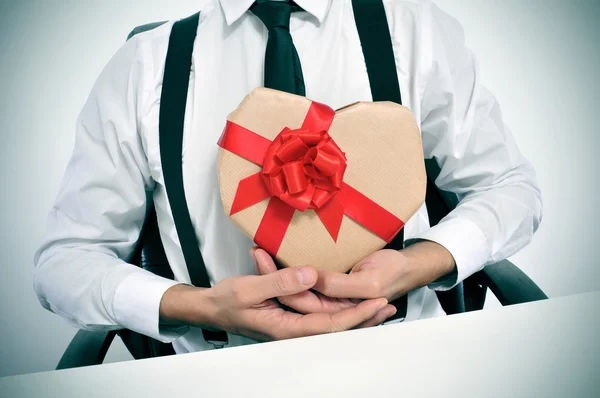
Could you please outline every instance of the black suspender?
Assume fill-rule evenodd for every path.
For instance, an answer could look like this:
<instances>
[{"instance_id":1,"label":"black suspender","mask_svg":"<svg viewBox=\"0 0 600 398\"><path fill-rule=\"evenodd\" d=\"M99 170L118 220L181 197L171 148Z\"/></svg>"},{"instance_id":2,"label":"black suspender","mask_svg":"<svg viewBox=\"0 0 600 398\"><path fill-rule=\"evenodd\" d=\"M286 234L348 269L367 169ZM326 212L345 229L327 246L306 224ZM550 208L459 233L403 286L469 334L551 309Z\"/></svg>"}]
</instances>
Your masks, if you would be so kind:
<instances>
[{"instance_id":1,"label":"black suspender","mask_svg":"<svg viewBox=\"0 0 600 398\"><path fill-rule=\"evenodd\" d=\"M355 21L366 65L373 101L389 101L402 104L400 87L398 79L396 66L390 33L382 0L353 0L352 3ZM407 313L407 294L390 303L396 307L397 312L391 319L405 318ZM399 250L404 247L404 230L403 228L385 248Z\"/></svg>"},{"instance_id":2,"label":"black suspender","mask_svg":"<svg viewBox=\"0 0 600 398\"><path fill-rule=\"evenodd\" d=\"M207 288L211 286L190 216L184 190L182 167L182 148L185 112L192 59L193 47L199 20L199 12L189 17L174 23L170 36L163 79L159 117L159 140L161 160L166 190L178 237L191 281L194 286ZM224 346L228 340L226 332L203 330L203 334L206 341L216 346Z\"/></svg>"},{"instance_id":3,"label":"black suspender","mask_svg":"<svg viewBox=\"0 0 600 398\"><path fill-rule=\"evenodd\" d=\"M373 101L391 101L402 105L401 95L391 37L383 3L381 0L353 0L352 3L355 21L362 48L368 74Z\"/></svg>"},{"instance_id":4,"label":"black suspender","mask_svg":"<svg viewBox=\"0 0 600 398\"><path fill-rule=\"evenodd\" d=\"M182 147L185 111L186 106L193 47L199 14L195 14L190 17L176 22L173 26L169 41L162 88L159 118L159 139L161 160L166 190L183 254L192 284L199 287L210 287L210 283L190 217L187 203L184 193L182 166Z\"/></svg>"}]
</instances>

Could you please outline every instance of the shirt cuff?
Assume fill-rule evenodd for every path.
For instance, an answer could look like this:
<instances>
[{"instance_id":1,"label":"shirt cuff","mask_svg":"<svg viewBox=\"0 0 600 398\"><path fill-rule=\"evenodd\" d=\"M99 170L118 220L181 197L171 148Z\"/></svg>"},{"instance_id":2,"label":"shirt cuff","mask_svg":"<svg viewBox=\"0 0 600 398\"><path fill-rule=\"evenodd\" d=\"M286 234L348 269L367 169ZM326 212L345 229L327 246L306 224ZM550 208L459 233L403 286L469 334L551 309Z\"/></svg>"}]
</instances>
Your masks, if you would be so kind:
<instances>
[{"instance_id":1,"label":"shirt cuff","mask_svg":"<svg viewBox=\"0 0 600 398\"><path fill-rule=\"evenodd\" d=\"M435 242L441 245L449 251L453 257L456 265L454 271L428 285L430 289L441 291L450 290L465 279L483 268L488 260L489 254L489 250L486 237L478 226L470 220L462 218L452 218L454 219L443 220L437 225L414 238L417 240L427 240Z\"/></svg>"},{"instance_id":2,"label":"shirt cuff","mask_svg":"<svg viewBox=\"0 0 600 398\"><path fill-rule=\"evenodd\" d=\"M135 272L125 278L116 289L113 302L113 309L117 322L125 328L145 335L164 343L169 343L183 335L190 329L186 326L171 327L159 325L159 308L162 297L169 288L180 283L172 280L155 275L138 267Z\"/></svg>"}]
</instances>

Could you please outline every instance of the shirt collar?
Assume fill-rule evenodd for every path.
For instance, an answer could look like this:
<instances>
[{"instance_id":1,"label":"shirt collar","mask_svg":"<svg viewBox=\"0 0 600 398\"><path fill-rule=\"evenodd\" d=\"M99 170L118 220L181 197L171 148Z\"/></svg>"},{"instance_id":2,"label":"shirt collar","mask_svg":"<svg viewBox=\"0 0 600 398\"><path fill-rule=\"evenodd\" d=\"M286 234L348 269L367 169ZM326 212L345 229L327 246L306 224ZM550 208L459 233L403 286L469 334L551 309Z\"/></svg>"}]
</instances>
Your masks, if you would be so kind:
<instances>
[{"instance_id":1,"label":"shirt collar","mask_svg":"<svg viewBox=\"0 0 600 398\"><path fill-rule=\"evenodd\" d=\"M225 15L227 25L231 25L234 23L251 7L255 0L220 0L221 5ZM316 17L320 24L324 19L330 7L331 0L294 0L301 8L315 17Z\"/></svg>"}]
</instances>

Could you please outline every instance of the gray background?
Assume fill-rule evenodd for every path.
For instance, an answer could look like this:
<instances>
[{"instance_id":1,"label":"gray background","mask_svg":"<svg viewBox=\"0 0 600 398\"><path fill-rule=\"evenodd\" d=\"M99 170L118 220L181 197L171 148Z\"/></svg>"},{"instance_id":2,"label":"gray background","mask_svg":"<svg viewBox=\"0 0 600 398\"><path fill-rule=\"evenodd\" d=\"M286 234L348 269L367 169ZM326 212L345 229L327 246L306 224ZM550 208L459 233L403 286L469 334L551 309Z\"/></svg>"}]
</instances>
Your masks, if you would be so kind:
<instances>
[{"instance_id":1,"label":"gray background","mask_svg":"<svg viewBox=\"0 0 600 398\"><path fill-rule=\"evenodd\" d=\"M46 215L51 207L73 146L75 120L97 76L133 27L147 22L181 17L195 12L205 0L133 1L0 0L0 185L2 192L0 207L0 254L2 273L0 280L0 376L52 370L75 331L57 316L42 310L32 290L33 254L43 235ZM595 156L600 142L594 123L600 104L598 72L600 68L600 30L594 26L600 19L600 1L538 0L437 0L438 4L463 24L468 44L476 54L485 85L497 95L505 116L522 150L535 166L544 197L545 215L541 228L531 245L511 258L552 297L596 290L600 277L600 268L596 264L600 246L596 241L595 225L598 220L598 194ZM118 361L130 358L121 344L109 352L109 360ZM488 306L498 306L497 301L489 300Z\"/></svg>"}]
</instances>

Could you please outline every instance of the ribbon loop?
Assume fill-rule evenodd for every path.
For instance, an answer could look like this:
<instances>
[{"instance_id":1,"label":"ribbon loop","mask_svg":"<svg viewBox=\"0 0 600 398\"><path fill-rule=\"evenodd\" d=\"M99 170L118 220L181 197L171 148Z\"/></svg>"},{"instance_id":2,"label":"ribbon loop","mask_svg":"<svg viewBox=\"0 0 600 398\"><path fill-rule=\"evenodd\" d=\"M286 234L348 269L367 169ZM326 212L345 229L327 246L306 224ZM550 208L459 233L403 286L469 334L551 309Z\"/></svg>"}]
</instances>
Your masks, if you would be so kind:
<instances>
[{"instance_id":1,"label":"ribbon loop","mask_svg":"<svg viewBox=\"0 0 600 398\"><path fill-rule=\"evenodd\" d=\"M303 166L301 162L295 161L297 162L288 163L283 166L283 173L285 176L285 180L288 190L290 194L296 194L305 190L309 184L309 180L305 174L304 175Z\"/></svg>"},{"instance_id":2,"label":"ribbon loop","mask_svg":"<svg viewBox=\"0 0 600 398\"><path fill-rule=\"evenodd\" d=\"M300 137L296 136L291 136L287 141L282 143L280 147L276 151L276 156L279 161L285 163L293 161L298 159L302 157L309 149L309 148L303 141Z\"/></svg>"}]
</instances>

